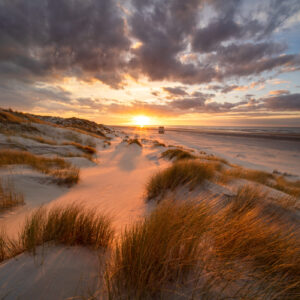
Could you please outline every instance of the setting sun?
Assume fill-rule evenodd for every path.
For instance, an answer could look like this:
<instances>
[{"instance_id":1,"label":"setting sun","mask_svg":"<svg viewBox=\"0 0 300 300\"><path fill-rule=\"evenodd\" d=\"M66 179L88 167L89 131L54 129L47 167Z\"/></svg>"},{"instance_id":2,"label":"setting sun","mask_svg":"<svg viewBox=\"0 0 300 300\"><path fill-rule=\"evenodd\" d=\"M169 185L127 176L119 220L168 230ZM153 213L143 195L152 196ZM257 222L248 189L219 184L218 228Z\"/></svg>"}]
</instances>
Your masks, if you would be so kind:
<instances>
[{"instance_id":1,"label":"setting sun","mask_svg":"<svg viewBox=\"0 0 300 300\"><path fill-rule=\"evenodd\" d=\"M150 118L146 116L141 115L133 117L133 122L134 124L139 126L142 127L143 127L150 124Z\"/></svg>"}]
</instances>

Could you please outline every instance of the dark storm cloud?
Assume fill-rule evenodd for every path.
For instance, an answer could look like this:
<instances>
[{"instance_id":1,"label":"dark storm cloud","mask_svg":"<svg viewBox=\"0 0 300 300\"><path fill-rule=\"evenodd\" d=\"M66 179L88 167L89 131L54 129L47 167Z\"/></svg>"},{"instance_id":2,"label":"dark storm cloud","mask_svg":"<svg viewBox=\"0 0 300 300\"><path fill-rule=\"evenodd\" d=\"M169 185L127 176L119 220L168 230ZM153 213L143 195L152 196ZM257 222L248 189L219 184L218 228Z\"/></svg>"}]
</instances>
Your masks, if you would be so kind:
<instances>
[{"instance_id":1,"label":"dark storm cloud","mask_svg":"<svg viewBox=\"0 0 300 300\"><path fill-rule=\"evenodd\" d=\"M87 1L77 0L72 1L66 0L3 0L0 4L0 69L8 69L12 76L32 76L34 81L41 77L45 77L59 73L67 73L74 74L79 77L93 77L113 86L117 86L122 78L122 67L125 63L124 56L129 47L129 40L125 33L125 25L115 1L111 0L91 0Z\"/></svg>"}]
</instances>

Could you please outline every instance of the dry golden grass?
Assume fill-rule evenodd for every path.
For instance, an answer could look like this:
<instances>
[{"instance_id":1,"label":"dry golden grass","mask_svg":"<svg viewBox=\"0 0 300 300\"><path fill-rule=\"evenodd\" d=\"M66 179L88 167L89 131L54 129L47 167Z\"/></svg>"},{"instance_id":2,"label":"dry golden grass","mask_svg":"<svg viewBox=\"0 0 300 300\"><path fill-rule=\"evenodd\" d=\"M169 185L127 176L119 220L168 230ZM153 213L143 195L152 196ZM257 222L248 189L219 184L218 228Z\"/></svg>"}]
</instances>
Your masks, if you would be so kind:
<instances>
[{"instance_id":1,"label":"dry golden grass","mask_svg":"<svg viewBox=\"0 0 300 300\"><path fill-rule=\"evenodd\" d=\"M54 207L49 210L42 208L38 209L29 216L21 230L18 239L10 239L3 230L0 233L0 261L13 257L20 253L27 251L35 254L37 247L46 243L51 243L73 246L77 245L96 249L107 248L112 241L114 234L111 224L111 219L107 215L90 210L78 205L71 205L60 207Z\"/></svg>"},{"instance_id":2,"label":"dry golden grass","mask_svg":"<svg viewBox=\"0 0 300 300\"><path fill-rule=\"evenodd\" d=\"M177 187L185 185L192 189L194 189L198 185L202 183L205 179L209 179L213 177L214 172L215 168L214 164L205 163L195 160L183 160L174 163L174 164L166 169L155 174L151 177L146 187L147 199L148 201L159 196L163 197L167 191L176 189Z\"/></svg>"},{"instance_id":3,"label":"dry golden grass","mask_svg":"<svg viewBox=\"0 0 300 300\"><path fill-rule=\"evenodd\" d=\"M160 142L156 140L154 140L153 143L153 147L166 147L166 145L165 144Z\"/></svg>"},{"instance_id":4,"label":"dry golden grass","mask_svg":"<svg viewBox=\"0 0 300 300\"><path fill-rule=\"evenodd\" d=\"M63 145L70 145L76 148L89 155L94 155L97 151L96 149L90 146L86 146L75 142L65 142L67 143L63 143Z\"/></svg>"},{"instance_id":5,"label":"dry golden grass","mask_svg":"<svg viewBox=\"0 0 300 300\"><path fill-rule=\"evenodd\" d=\"M128 145L136 144L137 145L141 147L143 147L140 141L136 138L132 139L128 139L127 141Z\"/></svg>"},{"instance_id":6,"label":"dry golden grass","mask_svg":"<svg viewBox=\"0 0 300 300\"><path fill-rule=\"evenodd\" d=\"M111 264L108 268L106 275L106 280L109 293L111 299L160 299L160 292L164 288L171 282L175 282L187 276L195 264L199 254L198 247L198 241L202 234L205 227L207 216L205 207L201 205L196 205L189 203L163 202L152 214L143 221L138 223L124 231L116 245Z\"/></svg>"},{"instance_id":7,"label":"dry golden grass","mask_svg":"<svg viewBox=\"0 0 300 300\"><path fill-rule=\"evenodd\" d=\"M265 195L255 188L243 187L238 193L224 208L217 209L213 206L181 201L165 200L159 204L152 214L144 220L125 230L116 244L111 263L107 266L106 281L109 299L292 299L298 299L300 283L300 257L299 228L288 226L282 221L280 213L267 214L264 208Z\"/></svg>"},{"instance_id":8,"label":"dry golden grass","mask_svg":"<svg viewBox=\"0 0 300 300\"><path fill-rule=\"evenodd\" d=\"M104 133L99 131L98 134L96 134L92 132L88 131L83 128L75 127L65 127L75 132L82 134L87 135L91 137L101 139L106 138L104 139L109 139Z\"/></svg>"},{"instance_id":9,"label":"dry golden grass","mask_svg":"<svg viewBox=\"0 0 300 300\"><path fill-rule=\"evenodd\" d=\"M20 235L20 240L24 251L28 251L35 252L36 247L45 243L52 242L73 246L78 245L91 247L95 249L104 248L108 247L112 240L114 232L111 226L111 221L109 217L103 214L98 213L93 210L86 209L77 205L70 205L65 207L55 207L47 211L45 208L41 208L36 211L28 218Z\"/></svg>"},{"instance_id":10,"label":"dry golden grass","mask_svg":"<svg viewBox=\"0 0 300 300\"><path fill-rule=\"evenodd\" d=\"M52 176L58 184L65 184L70 185L78 183L79 179L79 169L71 165L71 164L60 158L48 158L31 154L31 153L25 151L9 150L0 150L0 167L7 165L14 165L23 164L28 165L34 169L48 175Z\"/></svg>"},{"instance_id":11,"label":"dry golden grass","mask_svg":"<svg viewBox=\"0 0 300 300\"><path fill-rule=\"evenodd\" d=\"M189 152L181 149L176 148L178 149L171 149L164 151L161 155L162 158L167 158L167 159L176 161L184 159L194 159L197 157L193 155Z\"/></svg>"},{"instance_id":12,"label":"dry golden grass","mask_svg":"<svg viewBox=\"0 0 300 300\"><path fill-rule=\"evenodd\" d=\"M219 181L226 183L234 178L240 178L260 183L262 184L286 193L292 196L299 197L300 195L300 181L291 182L286 180L283 176L278 176L262 171L246 169L241 167L234 167L234 168L223 170Z\"/></svg>"},{"instance_id":13,"label":"dry golden grass","mask_svg":"<svg viewBox=\"0 0 300 300\"><path fill-rule=\"evenodd\" d=\"M20 193L16 192L13 184L10 180L4 181L0 179L0 212L12 208L16 206L23 205L24 203L24 197L22 193Z\"/></svg>"},{"instance_id":14,"label":"dry golden grass","mask_svg":"<svg viewBox=\"0 0 300 300\"><path fill-rule=\"evenodd\" d=\"M53 140L47 139L40 136L36 136L23 134L20 136L27 139L30 139L38 142L43 144L56 145L58 145L56 144L58 143Z\"/></svg>"},{"instance_id":15,"label":"dry golden grass","mask_svg":"<svg viewBox=\"0 0 300 300\"><path fill-rule=\"evenodd\" d=\"M111 142L109 141L104 141L103 144L104 149L105 148L111 146Z\"/></svg>"},{"instance_id":16,"label":"dry golden grass","mask_svg":"<svg viewBox=\"0 0 300 300\"><path fill-rule=\"evenodd\" d=\"M200 159L215 161L220 162L224 164L229 165L228 161L225 159L218 157L214 155L203 155L203 154L197 157Z\"/></svg>"},{"instance_id":17,"label":"dry golden grass","mask_svg":"<svg viewBox=\"0 0 300 300\"><path fill-rule=\"evenodd\" d=\"M0 122L3 123L7 124L8 123L16 124L20 124L24 122L25 121L21 118L15 115L11 112L6 111L2 110L0 110Z\"/></svg>"}]
</instances>

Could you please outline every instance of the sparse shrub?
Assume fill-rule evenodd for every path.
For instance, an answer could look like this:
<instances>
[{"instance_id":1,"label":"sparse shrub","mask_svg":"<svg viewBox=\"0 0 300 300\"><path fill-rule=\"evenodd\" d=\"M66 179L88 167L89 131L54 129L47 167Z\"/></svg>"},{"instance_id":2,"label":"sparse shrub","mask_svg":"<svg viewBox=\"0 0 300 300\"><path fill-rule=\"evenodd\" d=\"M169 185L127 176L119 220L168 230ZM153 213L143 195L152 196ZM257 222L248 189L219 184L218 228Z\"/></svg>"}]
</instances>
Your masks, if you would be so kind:
<instances>
[{"instance_id":1,"label":"sparse shrub","mask_svg":"<svg viewBox=\"0 0 300 300\"><path fill-rule=\"evenodd\" d=\"M211 179L214 173L214 165L206 163L202 163L196 160L188 160L186 161L182 161L176 162L168 168L153 175L149 181L146 187L147 196L147 200L150 200L159 196L163 196L169 190L173 190L180 186L187 185L191 189L202 183L206 179Z\"/></svg>"},{"instance_id":2,"label":"sparse shrub","mask_svg":"<svg viewBox=\"0 0 300 300\"><path fill-rule=\"evenodd\" d=\"M16 192L13 183L8 179L6 182L2 180L4 179L0 179L0 212L4 210L12 208L19 205L23 205L24 203L24 197L22 193L20 193Z\"/></svg>"},{"instance_id":3,"label":"sparse shrub","mask_svg":"<svg viewBox=\"0 0 300 300\"><path fill-rule=\"evenodd\" d=\"M171 149L164 151L161 155L161 157L166 158L170 160L176 159L174 160L176 161L184 159L195 159L196 157L189 152L181 149Z\"/></svg>"},{"instance_id":4,"label":"sparse shrub","mask_svg":"<svg viewBox=\"0 0 300 300\"><path fill-rule=\"evenodd\" d=\"M132 139L130 139L127 141L128 145L136 144L137 145L141 147L142 147L142 145L140 141L136 138Z\"/></svg>"}]
</instances>

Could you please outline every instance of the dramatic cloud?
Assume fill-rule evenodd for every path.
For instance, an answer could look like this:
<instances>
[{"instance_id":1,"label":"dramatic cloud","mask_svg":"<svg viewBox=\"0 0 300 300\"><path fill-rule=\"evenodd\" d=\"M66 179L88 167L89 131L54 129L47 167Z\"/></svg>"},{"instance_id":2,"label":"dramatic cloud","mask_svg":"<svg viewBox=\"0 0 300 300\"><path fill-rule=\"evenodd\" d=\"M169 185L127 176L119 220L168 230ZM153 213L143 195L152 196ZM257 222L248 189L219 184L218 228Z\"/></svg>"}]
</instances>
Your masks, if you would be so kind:
<instances>
[{"instance_id":1,"label":"dramatic cloud","mask_svg":"<svg viewBox=\"0 0 300 300\"><path fill-rule=\"evenodd\" d=\"M26 78L31 77L35 80L47 77L61 75L74 75L83 79L96 78L112 86L117 86L121 81L125 57L130 45L129 39L125 33L125 23L114 0L91 0L87 1L77 0L72 1L66 0L41 0L37 1L27 0L2 0L0 4L0 73L7 72L9 77Z\"/></svg>"},{"instance_id":2,"label":"dramatic cloud","mask_svg":"<svg viewBox=\"0 0 300 300\"><path fill-rule=\"evenodd\" d=\"M263 99L263 103L264 107L273 111L300 111L300 95L298 92L297 94L281 95L282 96L271 97Z\"/></svg>"},{"instance_id":3,"label":"dramatic cloud","mask_svg":"<svg viewBox=\"0 0 300 300\"><path fill-rule=\"evenodd\" d=\"M291 93L287 90L272 90L274 91L270 91L269 94L272 95L282 95Z\"/></svg>"},{"instance_id":4,"label":"dramatic cloud","mask_svg":"<svg viewBox=\"0 0 300 300\"><path fill-rule=\"evenodd\" d=\"M296 19L300 12L300 0L272 0L256 1L234 0L43 0L0 0L0 105L31 109L37 107L58 107L62 110L73 106L85 110L109 111L120 114L124 111L146 110L161 115L177 115L204 112L219 113L268 109L276 111L297 111L299 99L295 90L286 90L286 86L280 86L263 99L260 93L245 98L240 93L272 82L270 78L279 77L282 73L300 70L300 58L298 42L289 40L288 36L290 20ZM120 102L107 103L99 90L97 95L90 93L87 97L83 94L77 95L64 88L64 83L71 78L76 82L92 85L101 82L115 91L125 89L133 82L140 87L135 90L123 92L128 96L145 89L144 98L136 100L129 100L125 105ZM283 79L276 79L278 84L283 84Z\"/></svg>"},{"instance_id":5,"label":"dramatic cloud","mask_svg":"<svg viewBox=\"0 0 300 300\"><path fill-rule=\"evenodd\" d=\"M183 89L185 88L179 87L174 87L176 88L170 87L165 87L162 89L170 95L170 97L175 96L175 97L178 96L182 96L187 95L187 92Z\"/></svg>"}]
</instances>

